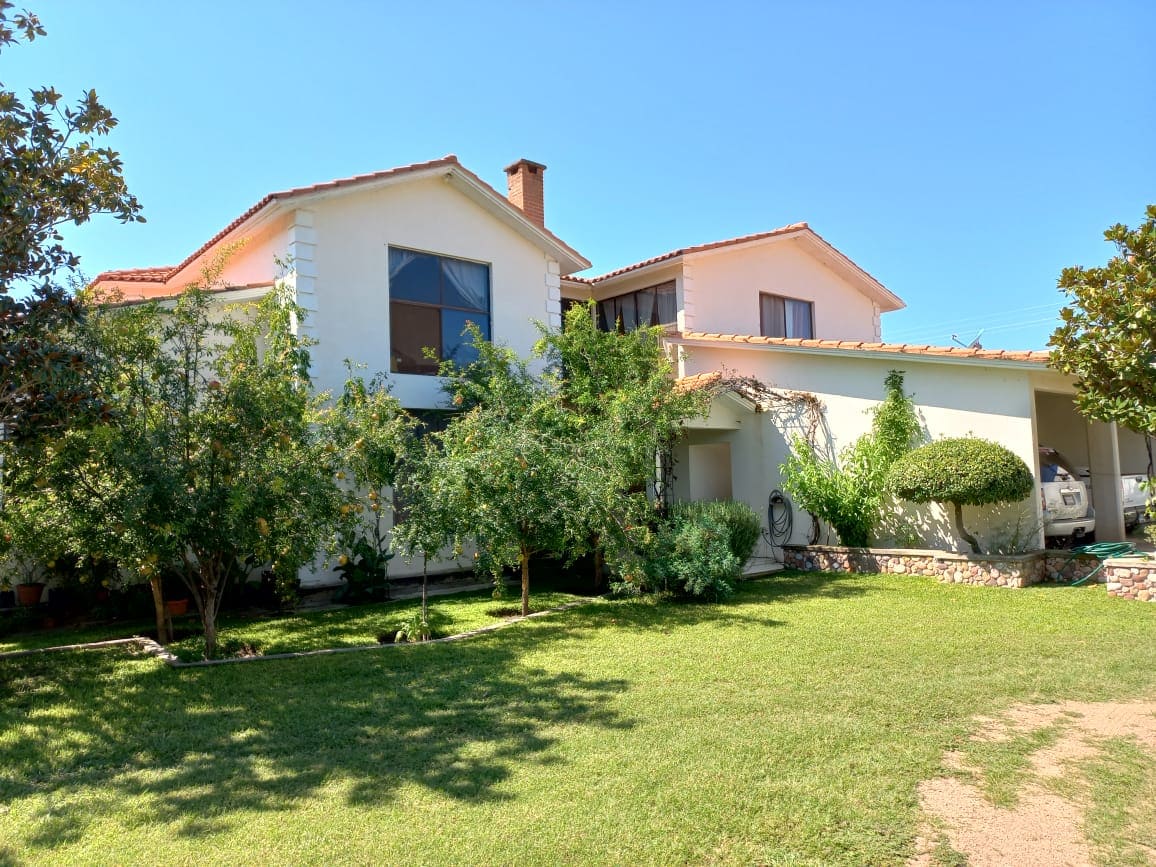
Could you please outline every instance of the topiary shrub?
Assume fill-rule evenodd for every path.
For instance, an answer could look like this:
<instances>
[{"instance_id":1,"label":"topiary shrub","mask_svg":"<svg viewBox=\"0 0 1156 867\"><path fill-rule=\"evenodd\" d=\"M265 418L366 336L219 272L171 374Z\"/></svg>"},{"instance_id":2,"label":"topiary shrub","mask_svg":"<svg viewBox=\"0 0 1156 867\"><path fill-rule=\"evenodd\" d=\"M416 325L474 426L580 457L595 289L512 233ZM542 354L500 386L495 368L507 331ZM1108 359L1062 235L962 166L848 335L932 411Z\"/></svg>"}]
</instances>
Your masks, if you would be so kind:
<instances>
[{"instance_id":1,"label":"topiary shrub","mask_svg":"<svg viewBox=\"0 0 1156 867\"><path fill-rule=\"evenodd\" d=\"M963 526L962 505L979 506L1024 500L1035 488L1034 477L1024 461L1008 449L994 442L974 437L939 439L912 451L897 460L892 466L888 475L888 486L897 497L916 503L934 502L953 505L956 530L962 539L969 543L974 553L981 553L977 540Z\"/></svg>"}]
</instances>

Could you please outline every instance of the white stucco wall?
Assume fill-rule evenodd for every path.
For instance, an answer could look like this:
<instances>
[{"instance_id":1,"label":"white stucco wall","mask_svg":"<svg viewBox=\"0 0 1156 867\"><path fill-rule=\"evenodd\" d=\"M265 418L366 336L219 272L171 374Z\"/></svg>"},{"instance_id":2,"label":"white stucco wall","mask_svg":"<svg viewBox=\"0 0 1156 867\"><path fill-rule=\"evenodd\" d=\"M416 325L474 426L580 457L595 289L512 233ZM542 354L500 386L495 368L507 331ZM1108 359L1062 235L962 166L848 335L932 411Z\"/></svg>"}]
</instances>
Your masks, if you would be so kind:
<instances>
[{"instance_id":1,"label":"white stucco wall","mask_svg":"<svg viewBox=\"0 0 1156 867\"><path fill-rule=\"evenodd\" d=\"M1001 443L1021 457L1034 472L1037 462L1033 433L1033 392L1028 371L967 364L931 363L914 359L878 359L866 354L828 356L802 352L691 347L687 373L726 369L755 377L776 388L814 393L824 405L825 431L819 436L835 454L871 428L870 410L882 399L884 378L891 369L904 370L906 391L912 395L929 438L975 435ZM800 419L771 413L745 413L735 431L712 432L709 439L731 443L733 498L749 503L765 522L769 492L782 487L779 467L789 455L789 441L800 429ZM1017 518L1022 517L1021 532L1038 537L1038 505L1034 496L1020 504L995 510L964 508L967 527L981 537L1010 533ZM952 548L960 546L947 515L936 506L906 508L910 528L919 532L927 545ZM806 542L810 529L810 518L796 508L793 542ZM676 482L675 496L687 496L691 491ZM706 432L690 431L689 443L697 442ZM679 458L689 460L693 455L683 450Z\"/></svg>"},{"instance_id":2,"label":"white stucco wall","mask_svg":"<svg viewBox=\"0 0 1156 867\"><path fill-rule=\"evenodd\" d=\"M346 377L345 358L364 365L366 376L390 369L388 247L395 245L489 264L491 280L491 332L494 340L508 344L521 355L528 354L539 333L531 320L548 321L558 304L558 266L544 252L441 179L433 178L368 190L352 190L300 202L300 207L266 222L248 236L229 259L220 278L223 284L240 285L269 282L281 275L275 260L294 253L310 257L293 265L301 272L296 281L308 290L301 302L312 309L305 327L318 344L311 349L316 389L339 393ZM439 379L429 376L390 374L394 394L411 410L444 406ZM331 583L336 578L329 570L301 572L304 584ZM420 573L422 563L407 564L399 558L390 565L393 576ZM468 551L465 559L431 565L431 572L470 568ZM184 270L183 282L197 278L200 262Z\"/></svg>"},{"instance_id":3,"label":"white stucco wall","mask_svg":"<svg viewBox=\"0 0 1156 867\"><path fill-rule=\"evenodd\" d=\"M760 331L759 293L764 292L813 302L815 338L877 341L875 306L871 300L811 255L800 248L794 239L785 238L758 245L731 247L687 257L686 263L692 277L686 298L693 307L693 329L702 332L758 335Z\"/></svg>"},{"instance_id":4,"label":"white stucco wall","mask_svg":"<svg viewBox=\"0 0 1156 867\"><path fill-rule=\"evenodd\" d=\"M314 351L315 375L320 388L339 388L344 379L343 359L350 358L366 364L369 371L389 371L389 333L388 246L393 245L490 264L491 279L491 327L494 340L508 344L525 356L538 336L531 319L547 320L550 289L547 284L552 264L556 283L556 266L545 253L440 179L429 179L373 190L351 192L310 203L316 240L315 254L316 333L319 344ZM409 408L432 408L443 403L437 378L427 376L392 374L395 395Z\"/></svg>"}]
</instances>

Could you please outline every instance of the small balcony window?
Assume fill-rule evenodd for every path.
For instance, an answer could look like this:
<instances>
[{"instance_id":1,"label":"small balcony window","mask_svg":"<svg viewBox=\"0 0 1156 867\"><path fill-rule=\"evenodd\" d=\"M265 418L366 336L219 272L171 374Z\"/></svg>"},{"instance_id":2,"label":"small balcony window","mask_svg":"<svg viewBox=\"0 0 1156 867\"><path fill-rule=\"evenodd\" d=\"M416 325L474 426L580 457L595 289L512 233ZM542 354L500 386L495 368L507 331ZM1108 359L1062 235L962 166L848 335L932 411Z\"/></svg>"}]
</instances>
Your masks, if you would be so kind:
<instances>
[{"instance_id":1,"label":"small balcony window","mask_svg":"<svg viewBox=\"0 0 1156 867\"><path fill-rule=\"evenodd\" d=\"M602 300L598 304L598 326L602 331L620 330L626 332L641 327L675 324L677 317L677 310L674 281L670 281Z\"/></svg>"},{"instance_id":2,"label":"small balcony window","mask_svg":"<svg viewBox=\"0 0 1156 867\"><path fill-rule=\"evenodd\" d=\"M814 323L812 302L761 292L760 303L761 335L768 337L798 338L809 339L814 337Z\"/></svg>"}]
</instances>

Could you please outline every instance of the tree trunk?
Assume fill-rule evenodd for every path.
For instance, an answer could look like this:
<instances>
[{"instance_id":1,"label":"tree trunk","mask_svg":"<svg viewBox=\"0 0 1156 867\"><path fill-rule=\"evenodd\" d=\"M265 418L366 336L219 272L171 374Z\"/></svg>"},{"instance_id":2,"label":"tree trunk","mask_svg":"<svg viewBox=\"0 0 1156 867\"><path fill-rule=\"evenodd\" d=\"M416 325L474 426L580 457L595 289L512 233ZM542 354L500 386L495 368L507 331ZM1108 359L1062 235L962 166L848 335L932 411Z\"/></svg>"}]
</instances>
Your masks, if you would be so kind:
<instances>
[{"instance_id":1,"label":"tree trunk","mask_svg":"<svg viewBox=\"0 0 1156 867\"><path fill-rule=\"evenodd\" d=\"M208 613L208 608L206 612L202 612L202 621L204 633L205 647L204 655L206 659L213 659L215 655L217 643L217 629L215 616Z\"/></svg>"},{"instance_id":2,"label":"tree trunk","mask_svg":"<svg viewBox=\"0 0 1156 867\"><path fill-rule=\"evenodd\" d=\"M427 592L428 570L428 558L423 555L423 576L422 591L421 614L422 624L428 624L428 596Z\"/></svg>"},{"instance_id":3,"label":"tree trunk","mask_svg":"<svg viewBox=\"0 0 1156 867\"><path fill-rule=\"evenodd\" d=\"M149 583L153 600L158 642L162 644L167 644L172 640L171 625L168 619L162 588L160 576L149 579Z\"/></svg>"},{"instance_id":4,"label":"tree trunk","mask_svg":"<svg viewBox=\"0 0 1156 867\"><path fill-rule=\"evenodd\" d=\"M973 553L978 554L982 553L975 537L968 532L964 526L963 521L962 506L958 503L953 503L954 511L954 518L957 532L961 538L970 544Z\"/></svg>"},{"instance_id":5,"label":"tree trunk","mask_svg":"<svg viewBox=\"0 0 1156 867\"><path fill-rule=\"evenodd\" d=\"M203 591L203 602L201 610L201 615L205 644L205 659L211 659L215 657L217 646L217 614L220 602L221 578L219 574L214 574L214 570L202 563L201 584Z\"/></svg>"},{"instance_id":6,"label":"tree trunk","mask_svg":"<svg viewBox=\"0 0 1156 867\"><path fill-rule=\"evenodd\" d=\"M522 616L526 616L530 613L529 608L529 594L530 554L528 550L523 548L520 555L521 571L521 575L522 605L521 610Z\"/></svg>"}]
</instances>

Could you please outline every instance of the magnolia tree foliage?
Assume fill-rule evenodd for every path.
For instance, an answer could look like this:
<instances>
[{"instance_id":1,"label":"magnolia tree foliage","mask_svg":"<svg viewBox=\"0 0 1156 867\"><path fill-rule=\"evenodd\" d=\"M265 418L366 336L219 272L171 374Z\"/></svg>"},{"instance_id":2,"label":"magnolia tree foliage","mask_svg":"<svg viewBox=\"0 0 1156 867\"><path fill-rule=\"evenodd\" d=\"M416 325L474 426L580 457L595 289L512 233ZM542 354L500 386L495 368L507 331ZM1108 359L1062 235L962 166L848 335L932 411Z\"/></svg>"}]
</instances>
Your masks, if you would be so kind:
<instances>
[{"instance_id":1,"label":"magnolia tree foliage","mask_svg":"<svg viewBox=\"0 0 1156 867\"><path fill-rule=\"evenodd\" d=\"M899 458L890 469L888 484L897 497L916 503L934 502L952 505L957 532L971 547L973 553L980 553L978 542L963 526L962 505L982 506L1023 500L1031 494L1035 486L1033 475L1023 460L1006 448L996 443L974 437L938 439Z\"/></svg>"},{"instance_id":2,"label":"magnolia tree foliage","mask_svg":"<svg viewBox=\"0 0 1156 867\"><path fill-rule=\"evenodd\" d=\"M261 563L289 576L309 562L349 509L348 495L336 481L341 456L328 440L318 396L310 389L308 345L293 332L292 321L302 315L280 285L261 301L223 316L206 290L214 275L208 272L204 284L188 288L170 308L157 304L94 307L80 336L90 354L101 360L101 387L112 416L107 425L73 428L45 442L11 443L5 460L10 473L7 507L57 527L61 554L112 557L129 576L150 580L159 601L160 575L169 572L181 580L202 616L207 656L215 652L217 615L227 586Z\"/></svg>"},{"instance_id":3,"label":"magnolia tree foliage","mask_svg":"<svg viewBox=\"0 0 1156 867\"><path fill-rule=\"evenodd\" d=\"M1077 378L1077 404L1083 414L1102 421L1116 422L1143 433L1156 433L1156 205L1148 205L1145 220L1134 229L1119 223L1105 231L1104 238L1115 245L1117 253L1102 267L1068 267L1062 272L1058 285L1066 293L1068 305L1060 311L1062 322L1050 339L1052 367Z\"/></svg>"},{"instance_id":4,"label":"magnolia tree foliage","mask_svg":"<svg viewBox=\"0 0 1156 867\"><path fill-rule=\"evenodd\" d=\"M61 282L78 266L78 259L64 247L60 229L66 224L80 224L99 214L109 214L123 222L142 221L139 204L125 187L118 153L94 142L111 131L117 121L91 90L70 106L53 87L36 88L25 99L0 84L0 421L16 434L27 437L82 417L99 417L105 408L95 397L86 359L60 337L77 322L81 309ZM35 14L14 12L11 2L0 0L0 52L46 34Z\"/></svg>"},{"instance_id":5,"label":"magnolia tree foliage","mask_svg":"<svg viewBox=\"0 0 1156 867\"><path fill-rule=\"evenodd\" d=\"M894 463L911 449L920 436L920 424L911 399L903 390L903 372L891 370L885 380L885 398L874 411L871 431L841 452L837 461L823 455L816 446L800 436L794 440L791 455L781 468L784 489L791 495L799 506L832 526L844 545L859 547L870 545L883 514L883 505L888 496L886 488L887 474Z\"/></svg>"}]
</instances>

